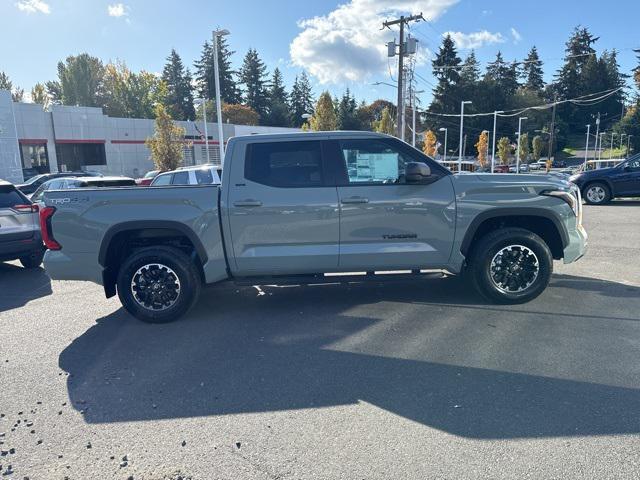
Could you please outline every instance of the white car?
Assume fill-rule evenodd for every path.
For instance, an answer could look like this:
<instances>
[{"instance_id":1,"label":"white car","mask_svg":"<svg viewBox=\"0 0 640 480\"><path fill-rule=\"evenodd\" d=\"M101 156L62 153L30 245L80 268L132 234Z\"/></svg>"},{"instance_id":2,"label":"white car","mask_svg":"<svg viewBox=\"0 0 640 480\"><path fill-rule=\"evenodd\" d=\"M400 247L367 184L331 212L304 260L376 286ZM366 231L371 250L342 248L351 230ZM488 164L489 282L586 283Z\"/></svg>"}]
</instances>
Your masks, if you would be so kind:
<instances>
[{"instance_id":1,"label":"white car","mask_svg":"<svg viewBox=\"0 0 640 480\"><path fill-rule=\"evenodd\" d=\"M184 167L157 175L149 186L185 185L194 185L217 184L221 184L220 176L218 172L219 167L209 165L201 166Z\"/></svg>"}]
</instances>

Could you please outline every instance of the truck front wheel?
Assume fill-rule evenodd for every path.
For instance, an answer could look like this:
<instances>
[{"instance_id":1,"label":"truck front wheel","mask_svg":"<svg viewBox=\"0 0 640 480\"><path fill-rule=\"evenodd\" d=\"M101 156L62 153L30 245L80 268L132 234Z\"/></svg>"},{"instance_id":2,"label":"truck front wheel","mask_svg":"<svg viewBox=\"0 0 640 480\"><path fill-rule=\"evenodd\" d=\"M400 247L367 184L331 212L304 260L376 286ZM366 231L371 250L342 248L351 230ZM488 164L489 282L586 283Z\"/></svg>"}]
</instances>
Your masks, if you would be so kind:
<instances>
[{"instance_id":1,"label":"truck front wheel","mask_svg":"<svg viewBox=\"0 0 640 480\"><path fill-rule=\"evenodd\" d=\"M165 323L176 320L186 313L195 303L198 299L201 285L200 277L192 261L185 253L178 249L164 246L142 248L133 252L123 263L118 273L117 284L118 295L123 306L131 314L140 320L149 323Z\"/></svg>"},{"instance_id":2,"label":"truck front wheel","mask_svg":"<svg viewBox=\"0 0 640 480\"><path fill-rule=\"evenodd\" d=\"M488 234L481 238L478 244L472 251L467 269L467 273L475 287L484 296L495 303L510 304L525 303L535 298L542 293L548 284L553 270L553 258L549 248L542 238L530 231L519 228L503 228Z\"/></svg>"}]
</instances>

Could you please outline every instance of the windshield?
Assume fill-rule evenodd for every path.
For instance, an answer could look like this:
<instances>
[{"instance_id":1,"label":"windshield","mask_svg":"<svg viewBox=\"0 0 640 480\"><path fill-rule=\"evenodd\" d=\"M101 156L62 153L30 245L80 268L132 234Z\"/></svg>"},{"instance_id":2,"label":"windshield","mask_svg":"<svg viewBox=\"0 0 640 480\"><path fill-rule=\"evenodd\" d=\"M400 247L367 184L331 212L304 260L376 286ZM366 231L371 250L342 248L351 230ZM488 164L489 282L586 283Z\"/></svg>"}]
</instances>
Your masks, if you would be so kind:
<instances>
[{"instance_id":1,"label":"windshield","mask_svg":"<svg viewBox=\"0 0 640 480\"><path fill-rule=\"evenodd\" d=\"M158 170L154 170L146 173L143 178L149 179L147 178L153 178L158 175Z\"/></svg>"}]
</instances>

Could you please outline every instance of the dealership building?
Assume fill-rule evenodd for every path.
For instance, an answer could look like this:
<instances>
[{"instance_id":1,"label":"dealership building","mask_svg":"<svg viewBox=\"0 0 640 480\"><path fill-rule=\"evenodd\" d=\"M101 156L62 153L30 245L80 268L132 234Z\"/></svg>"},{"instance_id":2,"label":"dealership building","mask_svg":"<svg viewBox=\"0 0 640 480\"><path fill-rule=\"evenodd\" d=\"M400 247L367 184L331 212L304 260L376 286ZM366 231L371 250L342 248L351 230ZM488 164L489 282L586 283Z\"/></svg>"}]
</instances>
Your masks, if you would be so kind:
<instances>
[{"instance_id":1,"label":"dealership building","mask_svg":"<svg viewBox=\"0 0 640 480\"><path fill-rule=\"evenodd\" d=\"M154 168L149 149L145 145L146 139L154 134L154 119L113 118L105 115L101 108L54 105L47 112L38 104L12 102L10 91L0 90L0 178L17 184L36 174L63 171L93 171L105 174L139 177ZM220 164L218 125L214 123L207 123L208 153L204 138L205 127L202 121L181 121L176 123L185 128L184 164L188 166L210 162ZM223 124L223 142L234 136L261 133L296 132L300 129Z\"/></svg>"}]
</instances>

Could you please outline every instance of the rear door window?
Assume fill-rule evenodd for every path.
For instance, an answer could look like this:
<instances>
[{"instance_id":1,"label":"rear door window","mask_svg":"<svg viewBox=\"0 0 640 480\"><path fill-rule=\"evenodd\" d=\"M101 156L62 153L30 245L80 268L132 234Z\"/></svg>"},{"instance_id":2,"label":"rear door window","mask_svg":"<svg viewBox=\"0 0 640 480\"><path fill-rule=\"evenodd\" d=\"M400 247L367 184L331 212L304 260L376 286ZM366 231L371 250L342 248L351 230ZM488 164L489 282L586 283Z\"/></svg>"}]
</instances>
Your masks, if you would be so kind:
<instances>
[{"instance_id":1,"label":"rear door window","mask_svg":"<svg viewBox=\"0 0 640 480\"><path fill-rule=\"evenodd\" d=\"M204 169L200 170L194 170L197 185L207 184L214 184L214 179L213 174L211 169Z\"/></svg>"},{"instance_id":2,"label":"rear door window","mask_svg":"<svg viewBox=\"0 0 640 480\"><path fill-rule=\"evenodd\" d=\"M248 146L245 162L245 178L253 182L269 186L282 188L311 187L323 186L324 182L323 172L321 143L317 141L294 141L286 142L255 143Z\"/></svg>"},{"instance_id":3,"label":"rear door window","mask_svg":"<svg viewBox=\"0 0 640 480\"><path fill-rule=\"evenodd\" d=\"M173 174L173 179L171 183L174 185L189 185L189 172L187 171L183 171L181 172L177 172Z\"/></svg>"}]
</instances>

